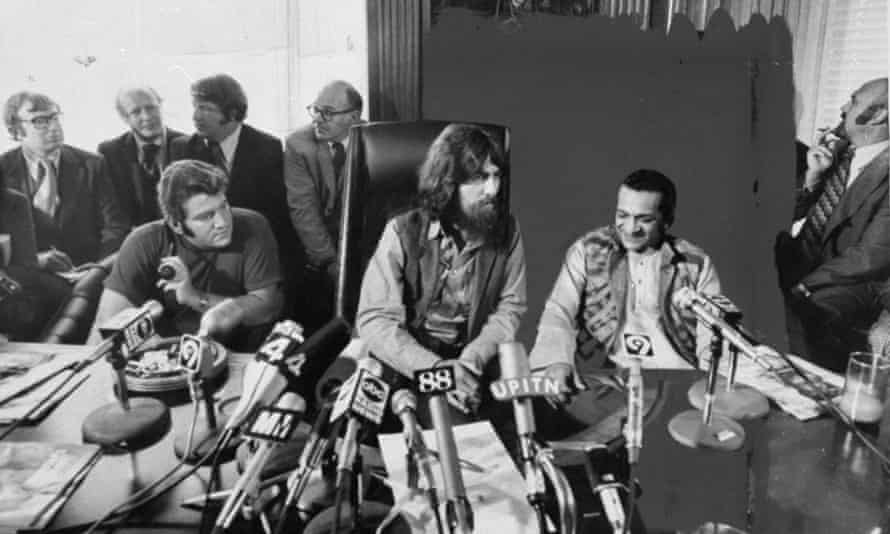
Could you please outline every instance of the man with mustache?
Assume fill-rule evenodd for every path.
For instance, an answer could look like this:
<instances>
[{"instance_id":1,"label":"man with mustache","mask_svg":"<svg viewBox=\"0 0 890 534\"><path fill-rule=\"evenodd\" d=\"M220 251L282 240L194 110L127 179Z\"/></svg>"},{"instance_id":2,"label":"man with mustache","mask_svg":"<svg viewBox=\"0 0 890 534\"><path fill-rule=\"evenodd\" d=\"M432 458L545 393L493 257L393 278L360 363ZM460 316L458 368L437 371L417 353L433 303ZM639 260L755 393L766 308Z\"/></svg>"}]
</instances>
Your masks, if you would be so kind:
<instances>
[{"instance_id":1,"label":"man with mustache","mask_svg":"<svg viewBox=\"0 0 890 534\"><path fill-rule=\"evenodd\" d=\"M704 251L690 242L666 233L674 221L677 195L673 182L658 171L642 169L630 174L619 188L614 223L588 232L570 247L539 322L537 338L530 356L532 368L546 368L546 373L570 390L582 386L576 379L578 371L596 370L606 365L625 365L629 355L640 355L643 368L699 368L701 360L709 356L711 333L690 310L677 301L677 294L690 289L706 295L719 295L720 283L713 262ZM565 402L569 399L564 394L551 400Z\"/></svg>"},{"instance_id":2,"label":"man with mustache","mask_svg":"<svg viewBox=\"0 0 890 534\"><path fill-rule=\"evenodd\" d=\"M417 370L441 365L453 368L458 390L449 393L449 401L462 415L477 411L486 392L481 385L496 357L498 344L514 340L519 321L526 309L526 267L520 230L507 208L508 172L506 157L499 143L481 127L452 123L435 139L419 172L419 207L388 221L364 276L356 319L357 331L376 357L409 378ZM418 415L422 421L425 416L423 406Z\"/></svg>"},{"instance_id":3,"label":"man with mustache","mask_svg":"<svg viewBox=\"0 0 890 534\"><path fill-rule=\"evenodd\" d=\"M842 123L834 130L823 129L808 153L804 186L798 193L795 220L790 232L781 233L776 244L776 258L781 288L786 297L792 351L807 357L826 367L837 370L844 370L849 351L867 347L866 334L882 307L890 309L890 292L883 286L890 276L890 205L888 199L888 137L888 78L879 78L868 82L854 92L841 110Z\"/></svg>"},{"instance_id":4,"label":"man with mustache","mask_svg":"<svg viewBox=\"0 0 890 534\"><path fill-rule=\"evenodd\" d=\"M122 87L116 98L116 108L121 118L130 127L128 131L115 138L102 142L97 151L105 157L110 177L115 189L123 212L128 216L130 229L162 217L157 203L156 189L162 169L171 162L171 146L174 139L184 136L181 132L165 127L162 114L162 99L152 87L140 85Z\"/></svg>"},{"instance_id":5,"label":"man with mustache","mask_svg":"<svg viewBox=\"0 0 890 534\"><path fill-rule=\"evenodd\" d=\"M90 341L95 344L100 339L96 328L123 309L140 306L149 299L159 300L164 305L164 313L157 330L164 336L200 332L222 339L233 349L253 350L262 339L262 326L278 319L282 305L281 275L275 239L265 218L253 211L230 207L226 195L229 177L218 167L195 160L182 160L172 164L163 172L158 189L158 201L164 218L136 228L124 242L101 297ZM172 276L160 277L158 269L164 266Z\"/></svg>"}]
</instances>

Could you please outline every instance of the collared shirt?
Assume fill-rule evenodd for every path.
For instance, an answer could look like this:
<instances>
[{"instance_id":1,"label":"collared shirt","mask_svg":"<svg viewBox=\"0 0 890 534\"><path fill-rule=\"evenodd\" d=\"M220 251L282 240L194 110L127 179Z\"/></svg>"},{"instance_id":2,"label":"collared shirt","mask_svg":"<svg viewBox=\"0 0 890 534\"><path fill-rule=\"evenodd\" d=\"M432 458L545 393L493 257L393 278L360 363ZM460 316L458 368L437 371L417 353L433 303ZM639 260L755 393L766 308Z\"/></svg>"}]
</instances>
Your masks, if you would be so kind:
<instances>
[{"instance_id":1,"label":"collared shirt","mask_svg":"<svg viewBox=\"0 0 890 534\"><path fill-rule=\"evenodd\" d=\"M42 162L51 163L55 172L54 174L57 178L60 159L61 149L58 149L45 158L41 158L23 148L22 152L26 160L29 173L31 179L28 185L29 189L29 195L33 196L37 186L37 178L39 175L39 166Z\"/></svg>"},{"instance_id":2,"label":"collared shirt","mask_svg":"<svg viewBox=\"0 0 890 534\"><path fill-rule=\"evenodd\" d=\"M143 147L148 144L152 144L158 146L159 150L158 150L155 163L159 169L163 167L163 162L167 161L166 148L167 129L162 127L162 133L158 140L147 142L139 136L134 134L133 137L137 146L137 155L138 163L144 166L146 164L143 160Z\"/></svg>"},{"instance_id":3,"label":"collared shirt","mask_svg":"<svg viewBox=\"0 0 890 534\"><path fill-rule=\"evenodd\" d=\"M850 166L846 187L848 190L864 168L870 163L885 149L890 145L890 140L886 140L881 142L875 143L861 147L857 147L854 151ZM793 222L790 235L796 238L802 229L807 217L803 217Z\"/></svg>"},{"instance_id":4,"label":"collared shirt","mask_svg":"<svg viewBox=\"0 0 890 534\"><path fill-rule=\"evenodd\" d=\"M556 363L564 363L574 366L580 316L583 304L582 299L587 281L587 259L583 237L573 243L567 252L565 260L541 315L536 341L530 355L530 362L534 369ZM652 259L650 264L638 269L629 266L629 283L636 277L635 283L642 286L628 291L624 306L636 306L637 314L626 308L626 323L619 332L616 347L623 348L621 333L643 333L630 330L636 326L645 330L654 343L652 363L642 361L645 367L659 367L662 363L669 367L690 367L677 353L660 327L661 309L660 281L659 274L666 254L672 254L669 245L663 244L656 259ZM711 262L706 259L699 278L695 282L694 290L710 295L721 293L719 280ZM707 361L712 336L706 325L699 321L696 328L696 352L700 362ZM621 365L621 359L610 353L610 359Z\"/></svg>"},{"instance_id":5,"label":"collared shirt","mask_svg":"<svg viewBox=\"0 0 890 534\"><path fill-rule=\"evenodd\" d=\"M424 326L430 335L448 344L454 344L462 338L470 312L470 288L477 262L478 252L481 242L467 242L461 250L452 236L445 232L438 220L429 224L428 239L438 241L440 250L440 261L447 266L443 274L444 282L441 293L432 299Z\"/></svg>"},{"instance_id":6,"label":"collared shirt","mask_svg":"<svg viewBox=\"0 0 890 534\"><path fill-rule=\"evenodd\" d=\"M348 149L348 145L349 137L348 135L342 140L338 142L343 145L344 151ZM329 141L327 144L333 158L334 154L335 156L334 143L337 141Z\"/></svg>"},{"instance_id":7,"label":"collared shirt","mask_svg":"<svg viewBox=\"0 0 890 534\"><path fill-rule=\"evenodd\" d=\"M363 280L356 319L357 330L362 339L366 340L376 356L405 376L412 376L415 370L433 367L441 358L420 344L406 329L407 313L403 302L405 254L395 226L397 219L392 219L387 223L374 254L369 263ZM498 344L514 340L520 319L526 308L525 258L521 235L516 227L516 243L506 261L504 280L496 310L488 316L479 334L463 348L459 358L473 368L481 371L492 357L496 356ZM438 318L428 319L427 324L440 329L440 333L446 329L446 317L455 318L448 306L459 306L458 300L474 301L473 289L466 286L469 277L476 253L466 244L462 253L466 258L457 258L457 263L452 263L452 268L460 265L462 275L456 272L448 274L450 289L444 289L438 304L430 306L430 310L437 309ZM431 232L440 233L431 226Z\"/></svg>"},{"instance_id":8,"label":"collared shirt","mask_svg":"<svg viewBox=\"0 0 890 534\"><path fill-rule=\"evenodd\" d=\"M228 136L219 143L221 149L226 161L226 170L231 173L235 153L242 128L241 123L238 123L235 130Z\"/></svg>"}]
</instances>

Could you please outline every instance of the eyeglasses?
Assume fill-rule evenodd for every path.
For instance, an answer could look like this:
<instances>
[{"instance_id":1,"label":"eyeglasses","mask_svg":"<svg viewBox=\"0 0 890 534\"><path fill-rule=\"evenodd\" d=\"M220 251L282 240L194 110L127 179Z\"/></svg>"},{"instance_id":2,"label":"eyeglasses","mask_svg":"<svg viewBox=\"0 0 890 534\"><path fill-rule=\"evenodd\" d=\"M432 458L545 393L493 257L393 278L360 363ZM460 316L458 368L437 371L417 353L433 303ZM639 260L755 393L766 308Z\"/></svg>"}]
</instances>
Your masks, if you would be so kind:
<instances>
[{"instance_id":1,"label":"eyeglasses","mask_svg":"<svg viewBox=\"0 0 890 534\"><path fill-rule=\"evenodd\" d=\"M331 120L336 115L346 114L357 110L353 108L342 110L335 110L328 108L321 108L315 105L309 105L306 109L310 117L313 119L319 118L325 122Z\"/></svg>"},{"instance_id":2,"label":"eyeglasses","mask_svg":"<svg viewBox=\"0 0 890 534\"><path fill-rule=\"evenodd\" d=\"M27 122L32 124L37 130L44 130L48 128L51 123L60 124L62 115L64 115L60 112L59 112L48 115L40 116L29 119L18 119L22 122Z\"/></svg>"}]
</instances>

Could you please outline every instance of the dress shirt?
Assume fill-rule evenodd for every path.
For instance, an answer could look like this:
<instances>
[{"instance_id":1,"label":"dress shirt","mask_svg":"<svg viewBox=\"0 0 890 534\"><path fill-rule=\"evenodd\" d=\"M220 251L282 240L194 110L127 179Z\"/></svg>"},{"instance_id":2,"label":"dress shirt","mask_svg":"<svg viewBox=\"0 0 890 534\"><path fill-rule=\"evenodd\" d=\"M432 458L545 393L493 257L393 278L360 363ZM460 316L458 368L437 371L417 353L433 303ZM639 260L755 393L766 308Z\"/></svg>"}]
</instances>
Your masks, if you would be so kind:
<instances>
[{"instance_id":1,"label":"dress shirt","mask_svg":"<svg viewBox=\"0 0 890 534\"><path fill-rule=\"evenodd\" d=\"M163 128L161 136L156 140L150 142L146 141L137 135L132 135L137 145L137 153L138 163L144 166L146 162L142 160L144 152L142 147L148 144L153 144L159 147L154 165L159 169L163 169L163 162L167 161L166 146L167 145L166 141L167 135L166 128Z\"/></svg>"},{"instance_id":2,"label":"dress shirt","mask_svg":"<svg viewBox=\"0 0 890 534\"><path fill-rule=\"evenodd\" d=\"M415 370L433 367L441 358L420 344L406 329L406 311L403 299L405 254L394 226L395 218L387 224L365 274L362 286L356 322L360 336L369 341L376 356L405 376L412 376ZM498 344L514 340L519 321L526 308L526 294L524 249L517 225L517 244L507 258L504 276L504 283L496 309L487 319L476 338L468 341L458 358L480 372L496 354ZM448 289L444 289L437 302L431 303L424 328L432 335L443 336L456 325L458 320L454 310L462 307L459 302L466 300L467 314L470 303L476 300L472 292L478 288L468 287L478 250L469 250L465 244L459 272L446 272ZM440 247L446 247L445 234L438 225L431 223L429 233L437 238Z\"/></svg>"},{"instance_id":3,"label":"dress shirt","mask_svg":"<svg viewBox=\"0 0 890 534\"><path fill-rule=\"evenodd\" d=\"M226 160L225 164L227 172L231 172L235 154L238 144L238 142L242 128L241 123L238 123L236 129L228 136L219 143L219 145Z\"/></svg>"},{"instance_id":4,"label":"dress shirt","mask_svg":"<svg viewBox=\"0 0 890 534\"><path fill-rule=\"evenodd\" d=\"M26 160L29 173L31 179L29 183L29 188L28 192L29 196L33 196L37 186L36 180L39 175L39 165L43 162L52 163L54 172L53 175L58 178L61 149L55 151L45 158L41 158L31 153L30 151L23 149L22 152ZM54 189L58 192L58 186Z\"/></svg>"}]
</instances>

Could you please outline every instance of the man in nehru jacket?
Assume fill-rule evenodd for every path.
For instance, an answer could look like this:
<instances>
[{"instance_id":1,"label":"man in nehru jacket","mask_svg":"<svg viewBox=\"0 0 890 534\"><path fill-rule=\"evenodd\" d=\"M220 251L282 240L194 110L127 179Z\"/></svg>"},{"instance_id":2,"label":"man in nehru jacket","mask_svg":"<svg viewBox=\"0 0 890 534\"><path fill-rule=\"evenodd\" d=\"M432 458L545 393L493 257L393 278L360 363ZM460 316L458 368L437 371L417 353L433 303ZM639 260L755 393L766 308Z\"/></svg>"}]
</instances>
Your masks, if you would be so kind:
<instances>
[{"instance_id":1,"label":"man in nehru jacket","mask_svg":"<svg viewBox=\"0 0 890 534\"><path fill-rule=\"evenodd\" d=\"M666 233L674 221L677 195L673 181L657 171L643 169L631 173L619 187L614 223L588 232L570 247L541 317L536 341L529 358L532 368L546 368L546 374L569 389L582 387L577 375L609 365L626 365L628 355L636 353L636 340L647 339L641 366L653 368L699 368L701 359L709 357L711 333L676 296L689 289L705 295L720 294L720 283L712 261L704 251L690 242ZM567 402L567 396L562 393L556 401Z\"/></svg>"},{"instance_id":2,"label":"man in nehru jacket","mask_svg":"<svg viewBox=\"0 0 890 534\"><path fill-rule=\"evenodd\" d=\"M163 336L202 332L219 338L235 350L255 350L266 333L266 326L279 318L282 306L281 273L274 237L265 218L253 211L229 206L226 195L228 178L220 168L195 160L182 160L172 164L162 173L157 199L165 218L137 227L124 242L100 300L91 339L94 344L99 341L97 328L123 309L139 306L151 299L161 302L165 313L158 323L158 330ZM160 278L158 271L162 265L172 270L172 277Z\"/></svg>"},{"instance_id":3,"label":"man in nehru jacket","mask_svg":"<svg viewBox=\"0 0 890 534\"><path fill-rule=\"evenodd\" d=\"M110 177L117 194L122 211L127 215L130 228L162 218L157 202L156 188L162 171L171 160L171 145L173 140L185 134L164 126L162 114L162 99L152 87L141 85L123 87L118 93L115 101L117 112L130 129L116 138L101 142L97 151L105 157Z\"/></svg>"},{"instance_id":4,"label":"man in nehru jacket","mask_svg":"<svg viewBox=\"0 0 890 534\"><path fill-rule=\"evenodd\" d=\"M346 152L349 130L353 125L360 124L363 107L362 97L351 84L343 81L335 81L325 86L307 109L312 120L311 124L297 130L288 136L285 144L284 169L290 218L305 251L306 259L302 317L310 329L323 325L333 314L334 289L339 270L337 248L341 210L341 194L344 188Z\"/></svg>"},{"instance_id":5,"label":"man in nehru jacket","mask_svg":"<svg viewBox=\"0 0 890 534\"><path fill-rule=\"evenodd\" d=\"M402 375L412 377L415 370L440 366L453 368L458 390L448 393L448 401L458 410L456 422L474 415L488 389L482 378L496 361L498 344L514 340L519 321L526 309L525 259L520 230L508 210L507 185L509 178L506 157L499 143L481 127L453 123L445 128L432 145L419 172L419 207L388 221L363 279L356 320L359 336L366 341L372 354ZM497 403L483 403L478 416L483 414ZM420 406L418 416L423 423L426 407Z\"/></svg>"}]
</instances>

